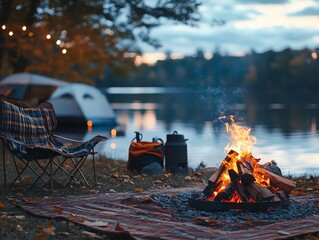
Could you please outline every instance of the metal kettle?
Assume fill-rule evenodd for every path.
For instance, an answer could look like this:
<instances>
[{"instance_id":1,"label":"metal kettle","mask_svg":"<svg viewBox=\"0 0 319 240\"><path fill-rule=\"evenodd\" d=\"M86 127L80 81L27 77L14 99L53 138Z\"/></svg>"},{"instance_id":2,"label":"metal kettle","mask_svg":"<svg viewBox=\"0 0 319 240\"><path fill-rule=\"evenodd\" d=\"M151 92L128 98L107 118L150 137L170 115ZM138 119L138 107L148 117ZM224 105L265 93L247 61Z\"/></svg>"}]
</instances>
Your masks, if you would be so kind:
<instances>
[{"instance_id":1,"label":"metal kettle","mask_svg":"<svg viewBox=\"0 0 319 240\"><path fill-rule=\"evenodd\" d=\"M173 134L167 134L164 148L165 150L165 163L166 171L174 174L178 174L187 175L188 173L188 161L187 146L186 141L189 140L184 138L184 135L178 134L178 132L174 130Z\"/></svg>"}]
</instances>

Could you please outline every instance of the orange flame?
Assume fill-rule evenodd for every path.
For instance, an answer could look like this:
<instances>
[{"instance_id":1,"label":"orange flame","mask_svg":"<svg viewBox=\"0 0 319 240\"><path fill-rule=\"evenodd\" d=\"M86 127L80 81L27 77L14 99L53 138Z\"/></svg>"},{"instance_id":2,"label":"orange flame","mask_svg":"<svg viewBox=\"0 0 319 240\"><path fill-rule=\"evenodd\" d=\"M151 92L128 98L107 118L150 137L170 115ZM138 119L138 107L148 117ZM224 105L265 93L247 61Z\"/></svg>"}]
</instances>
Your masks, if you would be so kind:
<instances>
[{"instance_id":1,"label":"orange flame","mask_svg":"<svg viewBox=\"0 0 319 240\"><path fill-rule=\"evenodd\" d=\"M224 150L225 150L227 156L222 163L222 165L224 168L218 179L218 185L215 189L211 197L207 198L210 200L214 200L219 194L224 192L232 184L231 179L228 173L228 170L232 169L238 174L240 174L240 170L238 168L238 164L245 164L251 167L251 172L254 178L256 183L264 187L270 187L270 179L259 172L254 172L255 168L259 167L258 163L260 159L254 158L251 154L251 150L253 146L257 143L257 138L251 135L251 128L250 128L236 124L235 121L234 116L223 116L218 119L229 120L225 122L226 131L230 134L229 140L230 139L232 143L228 143ZM221 201L232 202L242 202L238 194L234 192L231 197L231 199L224 199ZM255 200L249 197L248 202L254 202ZM241 185L241 180L239 182Z\"/></svg>"},{"instance_id":2,"label":"orange flame","mask_svg":"<svg viewBox=\"0 0 319 240\"><path fill-rule=\"evenodd\" d=\"M230 150L233 150L239 153L239 157L241 157L251 152L251 149L256 142L257 142L257 138L254 136L250 136L251 130L252 129L244 126L241 126L235 123L234 116L230 115L232 116L229 116L230 123L226 122L225 124L226 130L230 135L231 145L229 142L228 144L225 148L226 155Z\"/></svg>"}]
</instances>

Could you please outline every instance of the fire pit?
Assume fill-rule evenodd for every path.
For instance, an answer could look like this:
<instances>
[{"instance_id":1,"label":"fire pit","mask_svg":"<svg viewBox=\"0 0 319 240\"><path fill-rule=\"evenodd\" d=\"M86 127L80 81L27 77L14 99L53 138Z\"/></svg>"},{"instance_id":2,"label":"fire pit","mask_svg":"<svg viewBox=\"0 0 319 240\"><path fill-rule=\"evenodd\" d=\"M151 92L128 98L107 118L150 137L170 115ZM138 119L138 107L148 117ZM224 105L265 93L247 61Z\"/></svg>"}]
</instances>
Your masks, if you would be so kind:
<instances>
[{"instance_id":1,"label":"fire pit","mask_svg":"<svg viewBox=\"0 0 319 240\"><path fill-rule=\"evenodd\" d=\"M213 212L217 212L228 211L232 209L253 212L266 211L272 208L281 206L282 207L288 206L290 204L290 200L286 199L281 201L277 201L257 202L248 202L238 203L228 202L210 201L198 199L190 198L188 202L189 206L189 207L202 211Z\"/></svg>"},{"instance_id":2,"label":"fire pit","mask_svg":"<svg viewBox=\"0 0 319 240\"><path fill-rule=\"evenodd\" d=\"M233 116L229 116L225 124L227 133L230 133L232 142L224 149L229 152L217 170L208 181L208 185L203 192L205 196L203 199L189 199L189 205L199 210L210 211L225 211L233 209L252 211L264 211L277 206L285 206L289 205L289 193L296 187L296 183L266 169L272 163L267 163L263 165L259 164L260 159L253 157L250 150L256 142L256 138L250 135L251 129L240 125L236 124Z\"/></svg>"}]
</instances>

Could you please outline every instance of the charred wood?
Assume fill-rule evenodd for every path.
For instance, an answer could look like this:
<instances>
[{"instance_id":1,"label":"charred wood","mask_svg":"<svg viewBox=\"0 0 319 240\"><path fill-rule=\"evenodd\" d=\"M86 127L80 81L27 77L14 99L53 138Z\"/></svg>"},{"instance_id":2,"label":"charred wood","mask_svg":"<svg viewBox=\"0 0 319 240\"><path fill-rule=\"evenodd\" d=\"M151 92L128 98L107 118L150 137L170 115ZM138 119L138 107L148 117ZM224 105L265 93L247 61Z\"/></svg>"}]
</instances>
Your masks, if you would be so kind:
<instances>
[{"instance_id":1,"label":"charred wood","mask_svg":"<svg viewBox=\"0 0 319 240\"><path fill-rule=\"evenodd\" d=\"M225 189L225 190L219 193L214 199L214 201L230 200L233 197L234 193L234 186L233 188L232 184L229 184Z\"/></svg>"},{"instance_id":2,"label":"charred wood","mask_svg":"<svg viewBox=\"0 0 319 240\"><path fill-rule=\"evenodd\" d=\"M239 155L238 154L236 151L232 150L227 154L227 155L220 166L217 170L210 178L208 181L216 184L217 183L219 178L226 169L226 164L230 162L232 158L233 158Z\"/></svg>"},{"instance_id":3,"label":"charred wood","mask_svg":"<svg viewBox=\"0 0 319 240\"><path fill-rule=\"evenodd\" d=\"M248 199L244 192L244 190L242 184L240 182L240 176L232 169L228 170L228 172L229 175L231 180L231 184L237 193L242 202L248 202Z\"/></svg>"},{"instance_id":4,"label":"charred wood","mask_svg":"<svg viewBox=\"0 0 319 240\"><path fill-rule=\"evenodd\" d=\"M255 182L252 182L248 187L247 185L246 190L253 199L258 202L262 201L266 201L273 200L273 199L275 195L265 187L261 186Z\"/></svg>"},{"instance_id":5,"label":"charred wood","mask_svg":"<svg viewBox=\"0 0 319 240\"><path fill-rule=\"evenodd\" d=\"M265 175L270 178L270 182L271 186L280 188L282 190L287 193L290 193L296 186L296 182L290 180L273 173L265 169L260 168L256 168L255 171L256 172L261 173Z\"/></svg>"}]
</instances>

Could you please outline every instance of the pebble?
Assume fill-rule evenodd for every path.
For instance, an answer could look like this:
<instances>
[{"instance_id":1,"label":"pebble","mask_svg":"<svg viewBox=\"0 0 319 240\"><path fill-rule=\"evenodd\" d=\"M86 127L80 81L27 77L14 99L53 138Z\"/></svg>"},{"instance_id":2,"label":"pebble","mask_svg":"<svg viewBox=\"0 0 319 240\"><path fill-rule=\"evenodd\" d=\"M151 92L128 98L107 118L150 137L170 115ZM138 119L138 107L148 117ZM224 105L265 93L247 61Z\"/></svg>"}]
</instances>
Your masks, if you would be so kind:
<instances>
[{"instance_id":1,"label":"pebble","mask_svg":"<svg viewBox=\"0 0 319 240\"><path fill-rule=\"evenodd\" d=\"M234 208L226 212L211 212L199 211L189 208L188 203L189 198L203 199L203 192L190 192L178 193L175 198L171 198L170 196L157 194L151 196L160 204L162 208L171 210L175 214L173 214L178 220L185 221L191 221L198 217L216 218L216 223L221 222L226 222L230 224L221 224L217 226L221 230L235 231L241 225L249 219L252 221L261 222L259 221L268 222L272 222L302 219L319 213L319 211L314 202L305 199L296 201L293 199L288 207L277 207L267 211L262 212L258 212L236 211Z\"/></svg>"}]
</instances>

